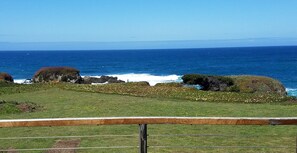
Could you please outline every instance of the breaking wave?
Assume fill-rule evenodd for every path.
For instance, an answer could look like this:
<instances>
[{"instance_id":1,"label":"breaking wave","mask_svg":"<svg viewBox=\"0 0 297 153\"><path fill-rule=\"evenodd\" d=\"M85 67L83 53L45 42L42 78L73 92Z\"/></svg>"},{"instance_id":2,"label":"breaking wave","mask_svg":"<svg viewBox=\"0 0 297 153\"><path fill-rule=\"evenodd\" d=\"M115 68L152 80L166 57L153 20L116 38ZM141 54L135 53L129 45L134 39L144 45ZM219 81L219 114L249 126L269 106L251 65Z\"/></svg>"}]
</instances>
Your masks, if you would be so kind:
<instances>
[{"instance_id":1,"label":"breaking wave","mask_svg":"<svg viewBox=\"0 0 297 153\"><path fill-rule=\"evenodd\" d=\"M286 90L289 96L293 96L297 97L297 89L293 88L286 88Z\"/></svg>"},{"instance_id":2,"label":"breaking wave","mask_svg":"<svg viewBox=\"0 0 297 153\"><path fill-rule=\"evenodd\" d=\"M147 81L152 86L156 85L158 83L178 82L181 82L181 76L173 74L174 75L160 75L142 74L129 73L127 74L112 74L107 76L119 77L117 78L119 79L128 82L134 82Z\"/></svg>"}]
</instances>

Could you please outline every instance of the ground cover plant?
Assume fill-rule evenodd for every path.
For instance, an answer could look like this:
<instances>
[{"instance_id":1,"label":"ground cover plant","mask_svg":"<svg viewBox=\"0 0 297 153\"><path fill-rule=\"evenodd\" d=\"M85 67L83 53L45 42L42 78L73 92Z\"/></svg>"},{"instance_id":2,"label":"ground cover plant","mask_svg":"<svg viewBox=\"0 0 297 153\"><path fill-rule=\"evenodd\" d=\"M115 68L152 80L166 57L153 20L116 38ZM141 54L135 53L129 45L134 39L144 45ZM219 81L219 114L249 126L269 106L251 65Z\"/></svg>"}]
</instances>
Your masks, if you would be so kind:
<instances>
[{"instance_id":1,"label":"ground cover plant","mask_svg":"<svg viewBox=\"0 0 297 153\"><path fill-rule=\"evenodd\" d=\"M261 76L254 76L244 75L241 75L237 76L228 76L233 79L237 87L240 92L252 93L259 92L264 92L270 93L274 92L278 94L283 95L285 94L285 88L279 81L272 78Z\"/></svg>"},{"instance_id":2,"label":"ground cover plant","mask_svg":"<svg viewBox=\"0 0 297 153\"><path fill-rule=\"evenodd\" d=\"M6 101L2 100L1 102L0 100L0 113L3 114L10 114L26 112L32 112L36 111L41 107L33 103L27 102L8 101Z\"/></svg>"},{"instance_id":3,"label":"ground cover plant","mask_svg":"<svg viewBox=\"0 0 297 153\"><path fill-rule=\"evenodd\" d=\"M283 96L277 94L263 93L249 93L227 92L201 91L194 88L182 87L175 84L151 86L147 85L144 83L120 83L118 84L110 84L94 86L94 85L67 84L57 84L60 88L69 90L90 92L107 93L127 95L145 97L168 98L190 100L198 101L217 102L254 103L261 103L290 102L295 101L293 97Z\"/></svg>"},{"instance_id":4,"label":"ground cover plant","mask_svg":"<svg viewBox=\"0 0 297 153\"><path fill-rule=\"evenodd\" d=\"M0 114L1 119L44 118L79 117L101 117L124 116L187 116L191 117L202 116L255 117L292 117L296 116L296 107L295 103L271 102L261 103L227 102L214 102L207 100L207 102L188 98L182 98L183 94L178 97L170 96L174 90L181 92L182 90L189 91L197 91L193 89L178 87L173 87L167 91L162 87L150 87L144 84L131 83L124 84L96 86L86 85L60 84L6 85L0 88L0 97L1 101L15 101L20 102L24 101L34 103L43 107L41 111L18 113ZM295 143L297 127L293 126L225 126L203 125L148 125L150 152L293 152L295 149ZM67 127L58 127L0 128L0 149L8 149L51 148L56 146L61 140L78 142L79 147L127 146L138 146L138 125L115 125L113 126L89 126ZM263 148L172 148L152 147L155 146L268 146ZM137 152L138 148L129 148L125 149L90 149L80 150L77 152ZM38 138L6 139L15 137L48 137L46 138ZM54 137L52 136L86 136L84 137ZM148 95L143 91L138 91L140 87L150 93ZM268 148L274 146L284 146L281 148ZM167 94L158 94L163 90ZM186 136L186 134L191 134L196 136ZM173 135L181 135L177 137ZM223 94L226 92L219 92Z\"/></svg>"}]
</instances>

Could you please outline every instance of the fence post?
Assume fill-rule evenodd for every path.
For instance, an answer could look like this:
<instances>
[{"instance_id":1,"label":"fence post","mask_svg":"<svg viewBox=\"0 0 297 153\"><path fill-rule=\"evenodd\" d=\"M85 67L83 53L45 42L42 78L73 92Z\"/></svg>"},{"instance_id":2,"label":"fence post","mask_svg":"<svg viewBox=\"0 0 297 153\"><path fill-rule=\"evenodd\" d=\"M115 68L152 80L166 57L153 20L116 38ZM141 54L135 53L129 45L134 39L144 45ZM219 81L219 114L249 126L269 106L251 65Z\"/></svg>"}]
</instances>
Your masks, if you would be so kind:
<instances>
[{"instance_id":1,"label":"fence post","mask_svg":"<svg viewBox=\"0 0 297 153\"><path fill-rule=\"evenodd\" d=\"M140 124L139 127L139 153L147 153L147 124Z\"/></svg>"}]
</instances>

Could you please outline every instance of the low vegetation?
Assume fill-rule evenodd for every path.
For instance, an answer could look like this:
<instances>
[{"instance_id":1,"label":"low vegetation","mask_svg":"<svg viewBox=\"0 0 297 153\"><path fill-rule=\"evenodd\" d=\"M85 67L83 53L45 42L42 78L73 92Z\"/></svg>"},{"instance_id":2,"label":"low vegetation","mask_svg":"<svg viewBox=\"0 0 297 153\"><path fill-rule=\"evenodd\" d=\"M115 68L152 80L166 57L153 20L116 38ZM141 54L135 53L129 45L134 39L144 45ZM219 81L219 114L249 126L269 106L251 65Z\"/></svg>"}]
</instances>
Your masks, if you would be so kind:
<instances>
[{"instance_id":1,"label":"low vegetation","mask_svg":"<svg viewBox=\"0 0 297 153\"><path fill-rule=\"evenodd\" d=\"M79 73L80 73L80 71L74 68L68 67L45 67L40 69L34 74L33 81L33 82L37 83L44 82L66 82L79 83L83 80L82 79Z\"/></svg>"},{"instance_id":2,"label":"low vegetation","mask_svg":"<svg viewBox=\"0 0 297 153\"><path fill-rule=\"evenodd\" d=\"M3 94L9 94L22 93L36 91L41 90L45 90L53 87L54 85L55 87L54 83L50 83L38 84L39 83L33 84L27 84L29 85L23 84L18 84L7 82L0 82L0 97Z\"/></svg>"},{"instance_id":3,"label":"low vegetation","mask_svg":"<svg viewBox=\"0 0 297 153\"><path fill-rule=\"evenodd\" d=\"M164 83L150 86L148 82L135 82L99 85L63 83L56 82L27 84L16 84L8 82L0 82L0 118L5 119L81 117L107 117L130 116L160 116L221 117L295 117L297 100L293 97L269 92L244 90L244 87L250 87L251 82L254 86L255 81L249 82L255 78L229 76L235 82L231 87L235 87L241 92L223 92L198 90L192 87L187 87L180 83ZM205 125L149 125L148 127L149 139L149 152L163 153L176 152L246 152L254 153L261 152L295 152L296 126L227 126ZM138 138L138 125L113 125L108 126L39 127L0 128L0 150L43 148L55 148L58 142L66 142L74 140L79 141L79 147L135 146L135 148L107 149L86 149L77 151L90 153L105 152L137 152ZM161 148L151 146L202 146L202 148ZM233 146L217 148L211 146ZM234 146L248 146L239 149ZM34 152L47 152L40 150ZM248 82L242 84L237 82ZM279 148L275 146L285 146Z\"/></svg>"},{"instance_id":4,"label":"low vegetation","mask_svg":"<svg viewBox=\"0 0 297 153\"><path fill-rule=\"evenodd\" d=\"M158 87L151 87L141 83L114 84L100 85L84 85L64 83L16 85L12 84L6 85L6 91L0 94L0 98L6 102L16 101L19 102L28 101L44 108L43 110L29 113L4 113L0 114L1 119L45 118L78 117L102 117L125 116L187 116L194 117L198 116L203 117L207 116L250 117L292 117L296 116L296 107L295 103L260 103L256 104L244 103L222 103L205 100L206 102L193 100L188 97L195 97L192 95L207 95L207 97L212 97L223 96L227 92L217 92L199 91L191 88L177 87ZM149 138L148 145L153 146L267 146L263 148L237 148L233 147L219 148L159 148L149 147L149 152L163 153L176 152L247 152L255 153L258 152L294 152L297 126L227 126L205 125L148 125ZM48 127L4 128L0 128L0 150L10 148L19 149L42 148L51 148L60 140L72 140L72 138L60 138L55 136L85 136L80 138L80 147L132 146L136 148L110 149L94 149L78 150L78 152L86 152L90 153L105 152L137 152L138 138L138 125L112 125L110 126ZM241 95L255 95L248 93L230 93ZM274 146L287 146L289 147L276 148ZM180 93L177 97L172 95ZM14 137L22 137L22 139L17 139ZM19 91L22 89L26 89L26 91ZM35 151L40 153L45 151ZM187 134L195 136L186 136Z\"/></svg>"},{"instance_id":5,"label":"low vegetation","mask_svg":"<svg viewBox=\"0 0 297 153\"><path fill-rule=\"evenodd\" d=\"M137 83L121 83L117 84L95 85L66 84L60 84L59 87L60 88L68 90L80 91L89 92L108 93L115 94L128 95L142 97L170 98L175 99L180 99L197 101L214 102L252 103L266 103L285 102L294 101L294 98L286 96L281 96L276 94L260 93L247 93L225 92L203 91L195 89L196 88L180 87L156 86L150 86L141 84L141 86Z\"/></svg>"},{"instance_id":6,"label":"low vegetation","mask_svg":"<svg viewBox=\"0 0 297 153\"><path fill-rule=\"evenodd\" d=\"M169 83L158 83L154 86L157 87L182 87L184 86L180 83L171 82Z\"/></svg>"},{"instance_id":7,"label":"low vegetation","mask_svg":"<svg viewBox=\"0 0 297 153\"><path fill-rule=\"evenodd\" d=\"M257 92L255 93L227 92L204 91L189 87L181 87L177 84L164 84L155 86L151 86L146 82L130 82L128 83L107 84L101 85L72 84L66 83L48 83L36 84L24 85L8 83L0 84L0 94L23 93L32 91L45 90L51 88L61 88L59 89L87 92L104 93L113 94L128 95L140 97L165 98L187 100L197 101L212 102L250 103L289 103L296 102L296 98L283 95L264 93Z\"/></svg>"},{"instance_id":8,"label":"low vegetation","mask_svg":"<svg viewBox=\"0 0 297 153\"><path fill-rule=\"evenodd\" d=\"M258 76L253 76L244 75L240 76L231 76L229 77L233 79L236 86L240 92L251 93L261 92L262 93L274 93L282 95L285 95L286 93L285 88L279 81L268 77Z\"/></svg>"},{"instance_id":9,"label":"low vegetation","mask_svg":"<svg viewBox=\"0 0 297 153\"><path fill-rule=\"evenodd\" d=\"M27 102L8 101L0 100L0 114L10 114L26 112L33 112L39 109L41 107L33 103Z\"/></svg>"}]
</instances>

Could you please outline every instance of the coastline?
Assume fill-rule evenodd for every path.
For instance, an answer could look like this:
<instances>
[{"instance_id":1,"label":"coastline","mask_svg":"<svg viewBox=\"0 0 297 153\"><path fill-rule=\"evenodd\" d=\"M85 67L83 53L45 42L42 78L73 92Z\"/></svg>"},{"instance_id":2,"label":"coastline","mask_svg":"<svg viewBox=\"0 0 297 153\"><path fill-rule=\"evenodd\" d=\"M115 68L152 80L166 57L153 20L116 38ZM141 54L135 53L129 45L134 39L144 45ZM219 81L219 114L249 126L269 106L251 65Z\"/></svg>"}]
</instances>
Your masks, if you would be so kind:
<instances>
[{"instance_id":1,"label":"coastline","mask_svg":"<svg viewBox=\"0 0 297 153\"><path fill-rule=\"evenodd\" d=\"M115 74L105 75L107 76L118 77L119 80L122 80L126 82L139 82L144 81L148 82L151 86L157 85L155 84L160 83L179 82L182 82L181 75L172 74L170 75L154 75L146 73L139 74L133 73L129 73L125 74ZM286 91L288 94L288 96L292 96L297 97L297 89L295 88L286 87ZM14 83L23 84L29 84L31 83L26 83L24 82L28 79L16 79L15 78ZM96 75L94 76L90 76L93 77L99 78L102 76ZM85 75L81 77L84 77L89 75Z\"/></svg>"},{"instance_id":2,"label":"coastline","mask_svg":"<svg viewBox=\"0 0 297 153\"><path fill-rule=\"evenodd\" d=\"M286 91L291 95L297 96L297 79L296 70L297 46L285 47L256 47L250 48L246 47L240 48L222 48L178 49L133 50L108 50L103 51L98 50L66 51L40 51L0 52L0 61L4 64L0 64L0 70L11 74L17 83L21 83L26 79L31 78L34 73L42 67L55 66L69 66L81 70L80 74L83 76L99 77L103 75L108 76L114 76L119 78L120 80L132 82L137 81L146 81L153 85L157 83L168 82L175 82L182 81L178 78L184 74L196 73L199 74L222 75L240 75L245 74L270 77L279 80L287 88Z\"/></svg>"},{"instance_id":3,"label":"coastline","mask_svg":"<svg viewBox=\"0 0 297 153\"><path fill-rule=\"evenodd\" d=\"M156 85L157 83L161 83L178 82L182 82L182 78L181 80L182 75L170 74L172 75L154 75L146 73L140 73L142 74L134 73L128 73L126 74L117 74L99 75L82 75L81 77L89 76L92 77L99 78L102 76L107 76L116 77L120 80L122 80L126 82L138 82L145 81L149 83L152 86ZM23 84L28 79L14 79L14 83Z\"/></svg>"}]
</instances>

